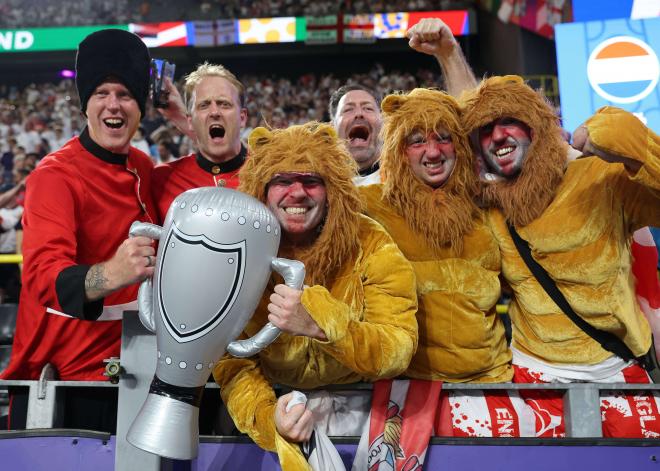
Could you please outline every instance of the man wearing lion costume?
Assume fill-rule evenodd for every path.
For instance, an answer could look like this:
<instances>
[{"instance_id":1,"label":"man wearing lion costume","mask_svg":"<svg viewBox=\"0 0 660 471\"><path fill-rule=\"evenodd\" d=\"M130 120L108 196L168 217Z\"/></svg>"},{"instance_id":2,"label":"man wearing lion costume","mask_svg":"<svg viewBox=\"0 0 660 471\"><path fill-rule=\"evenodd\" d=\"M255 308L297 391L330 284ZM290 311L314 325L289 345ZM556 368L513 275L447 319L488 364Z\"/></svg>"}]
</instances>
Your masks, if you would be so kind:
<instances>
[{"instance_id":1,"label":"man wearing lion costume","mask_svg":"<svg viewBox=\"0 0 660 471\"><path fill-rule=\"evenodd\" d=\"M660 139L635 116L618 108L604 107L575 132L574 146L584 154L569 163L567 156L568 145L562 141L556 116L545 100L516 76L491 77L462 96L464 128L473 136L476 149L482 160L482 172L485 181L481 194L483 203L491 207L488 218L502 255L502 272L514 293L509 311L513 325L512 350L515 382L609 382L648 383L649 376L642 366L648 359L652 341L650 327L635 298L630 247L633 231L648 225L660 225ZM604 437L660 437L659 399L647 393L634 394L612 394L601 398ZM537 436L562 436L564 432L562 399L559 393L528 391L526 395L537 416ZM550 297L523 259L514 242L516 234L531 248L531 258L547 272L548 277L567 301L568 309L557 306L558 295ZM630 353L630 359L607 350L567 316L571 309L582 321L623 341Z\"/></svg>"},{"instance_id":2,"label":"man wearing lion costume","mask_svg":"<svg viewBox=\"0 0 660 471\"><path fill-rule=\"evenodd\" d=\"M275 383L303 389L395 377L406 369L417 346L416 295L412 268L390 237L380 225L360 213L361 204L358 192L351 180L355 173L355 164L329 124L311 123L282 130L255 129L249 137L250 157L241 171L239 189L259 199L273 211L282 226L282 240L278 256L300 260L306 267L305 287L301 292L275 283L273 296L265 295L244 332L251 337L269 320L285 332L256 358L242 359L225 357L214 368L214 377L220 386L223 399L238 428L249 435L262 448L278 452L283 470L306 469L308 465L295 442L307 441L314 425L312 414L303 404L286 411L290 394L277 399L271 385Z\"/></svg>"},{"instance_id":3,"label":"man wearing lion costume","mask_svg":"<svg viewBox=\"0 0 660 471\"><path fill-rule=\"evenodd\" d=\"M367 205L366 213L384 226L412 265L416 275L418 300L419 347L405 375L417 379L450 382L507 382L512 380L511 354L507 346L503 324L495 310L500 294L500 257L496 241L474 201L478 185L469 143L460 123L458 103L451 96L436 90L416 89L405 95L389 95L382 102L384 117L382 165L383 183L360 188ZM476 391L472 393L443 393L435 426L436 434L454 436L520 436L532 433L531 413L516 393Z\"/></svg>"}]
</instances>

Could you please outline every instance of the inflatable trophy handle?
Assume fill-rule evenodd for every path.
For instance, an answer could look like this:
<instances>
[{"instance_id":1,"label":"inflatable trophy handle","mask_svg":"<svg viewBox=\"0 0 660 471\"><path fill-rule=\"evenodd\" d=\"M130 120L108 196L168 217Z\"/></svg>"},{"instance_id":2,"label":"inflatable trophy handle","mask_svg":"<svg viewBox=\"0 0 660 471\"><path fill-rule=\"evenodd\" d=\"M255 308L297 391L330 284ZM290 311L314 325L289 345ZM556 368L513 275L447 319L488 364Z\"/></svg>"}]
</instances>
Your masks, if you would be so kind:
<instances>
[{"instance_id":1,"label":"inflatable trophy handle","mask_svg":"<svg viewBox=\"0 0 660 471\"><path fill-rule=\"evenodd\" d=\"M156 330L154 317L153 302L153 282L151 278L147 278L140 285L138 293L138 308L140 321L146 329L155 334ZM162 227L154 224L136 221L132 223L129 232L129 237L145 236L155 240L160 240L162 232Z\"/></svg>"},{"instance_id":2,"label":"inflatable trophy handle","mask_svg":"<svg viewBox=\"0 0 660 471\"><path fill-rule=\"evenodd\" d=\"M227 352L233 356L240 358L244 358L253 356L276 340L281 333L280 329L269 321L259 332L249 339L240 340L229 343L227 347ZM282 275L287 286L299 290L302 288L305 276L305 268L303 262L281 258L274 258L271 263L272 269Z\"/></svg>"}]
</instances>

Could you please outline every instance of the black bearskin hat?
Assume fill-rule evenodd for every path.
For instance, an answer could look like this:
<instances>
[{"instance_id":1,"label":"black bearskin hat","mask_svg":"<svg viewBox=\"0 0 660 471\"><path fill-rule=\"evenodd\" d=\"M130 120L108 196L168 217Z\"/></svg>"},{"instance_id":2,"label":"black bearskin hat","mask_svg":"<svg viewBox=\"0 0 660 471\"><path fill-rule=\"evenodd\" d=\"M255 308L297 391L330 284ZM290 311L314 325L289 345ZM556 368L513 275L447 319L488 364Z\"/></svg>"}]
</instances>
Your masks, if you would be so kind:
<instances>
[{"instance_id":1,"label":"black bearskin hat","mask_svg":"<svg viewBox=\"0 0 660 471\"><path fill-rule=\"evenodd\" d=\"M145 105L149 90L150 64L150 56L147 48L143 41L136 35L125 30L113 29L106 29L89 34L79 45L76 60L76 84L81 104L81 110L86 114L87 103L95 88L110 76L116 77L131 93L137 102L144 118L145 112Z\"/></svg>"}]
</instances>

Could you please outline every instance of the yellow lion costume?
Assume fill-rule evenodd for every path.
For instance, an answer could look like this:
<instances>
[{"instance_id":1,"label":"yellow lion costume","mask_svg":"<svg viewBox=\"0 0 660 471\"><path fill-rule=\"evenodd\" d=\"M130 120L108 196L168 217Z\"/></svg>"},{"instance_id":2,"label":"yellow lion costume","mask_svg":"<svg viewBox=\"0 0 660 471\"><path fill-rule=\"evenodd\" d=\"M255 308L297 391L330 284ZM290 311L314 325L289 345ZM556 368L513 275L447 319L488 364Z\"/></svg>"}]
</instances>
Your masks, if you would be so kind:
<instances>
[{"instance_id":1,"label":"yellow lion costume","mask_svg":"<svg viewBox=\"0 0 660 471\"><path fill-rule=\"evenodd\" d=\"M455 382L499 382L511 380L510 352L507 347L503 325L494 308L500 295L499 273L500 257L496 243L473 200L477 189L477 181L473 169L472 153L460 121L458 102L446 94L436 90L416 89L405 95L389 95L382 102L384 118L381 164L384 183L360 188L367 206L367 213L385 227L413 266L417 278L419 346L406 375L414 378ZM406 138L417 131L430 132L440 128L448 130L455 148L456 165L444 185L435 189L420 181L412 171L406 153Z\"/></svg>"},{"instance_id":2,"label":"yellow lion costume","mask_svg":"<svg viewBox=\"0 0 660 471\"><path fill-rule=\"evenodd\" d=\"M631 266L630 242L634 231L647 225L660 226L660 138L647 128L633 115L617 108L604 107L585 123L592 145L615 155L626 156L640 164L640 169L632 175L619 163L609 163L596 156L584 156L567 164L566 145L561 139L556 117L544 98L529 87L517 76L487 78L475 89L461 96L466 131L472 134L499 117L510 117L520 120L530 127L532 141L519 176L500 183L486 183L483 192L485 202L494 207L489 213L489 220L502 254L502 271L515 294L509 310L514 326L513 332L514 364L518 352L551 365L594 365L613 356L573 323L547 295L520 257L507 228L507 221L515 225L520 236L529 243L533 256L549 274L577 314L597 328L618 335L636 356L646 353L652 343L649 327L636 301Z\"/></svg>"},{"instance_id":3,"label":"yellow lion costume","mask_svg":"<svg viewBox=\"0 0 660 471\"><path fill-rule=\"evenodd\" d=\"M249 434L261 448L278 452L283 469L304 469L307 465L298 447L289 443L277 433L274 420L276 400L271 384L275 383L305 389L392 377L402 373L408 365L417 345L417 325L415 317L417 302L412 268L382 227L360 213L361 205L358 192L351 181L356 166L331 126L315 122L282 130L254 129L249 138L249 158L240 173L240 189L266 203L266 186L275 174L290 172L314 172L325 182L328 205L327 214L315 242L304 249L280 250L279 255L303 261L307 269L306 282L310 286L303 290L301 303L325 333L327 342L284 333L255 359L224 358L215 366L214 376L221 388L221 394L239 430ZM244 333L251 337L267 322L269 297L274 283L271 284Z\"/></svg>"}]
</instances>

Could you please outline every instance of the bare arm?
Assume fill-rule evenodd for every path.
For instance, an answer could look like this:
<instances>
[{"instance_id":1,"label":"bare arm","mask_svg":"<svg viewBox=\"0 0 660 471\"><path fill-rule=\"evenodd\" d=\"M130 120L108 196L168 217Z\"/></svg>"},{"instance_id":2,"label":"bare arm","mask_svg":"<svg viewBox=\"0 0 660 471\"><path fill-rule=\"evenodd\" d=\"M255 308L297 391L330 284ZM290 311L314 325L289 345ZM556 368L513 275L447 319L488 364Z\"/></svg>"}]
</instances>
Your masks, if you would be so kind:
<instances>
[{"instance_id":1,"label":"bare arm","mask_svg":"<svg viewBox=\"0 0 660 471\"><path fill-rule=\"evenodd\" d=\"M461 50L460 46L454 37L450 29L442 20L435 18L425 18L408 30L407 35L410 47L415 50L435 57L441 68L445 81L445 88L450 95L457 97L465 90L473 88L477 85L477 81Z\"/></svg>"},{"instance_id":2,"label":"bare arm","mask_svg":"<svg viewBox=\"0 0 660 471\"><path fill-rule=\"evenodd\" d=\"M139 282L154 274L155 250L149 237L134 237L126 240L120 245L115 254L110 260L93 265L88 271L85 277L85 295L88 302L100 299L126 286Z\"/></svg>"},{"instance_id":3,"label":"bare arm","mask_svg":"<svg viewBox=\"0 0 660 471\"><path fill-rule=\"evenodd\" d=\"M167 89L169 93L168 104L168 108L159 108L158 110L160 114L177 128L177 130L189 137L194 141L195 137L188 123L186 108L180 93L175 85L170 80L166 78L165 81Z\"/></svg>"}]
</instances>

